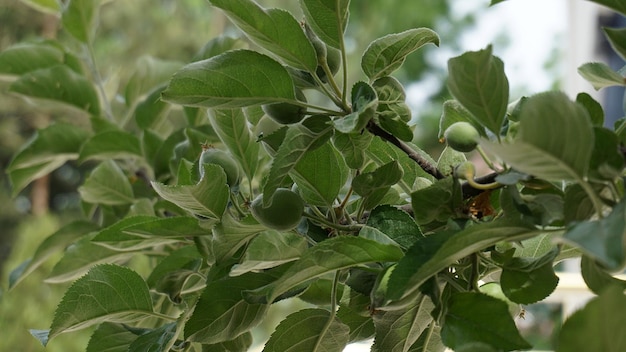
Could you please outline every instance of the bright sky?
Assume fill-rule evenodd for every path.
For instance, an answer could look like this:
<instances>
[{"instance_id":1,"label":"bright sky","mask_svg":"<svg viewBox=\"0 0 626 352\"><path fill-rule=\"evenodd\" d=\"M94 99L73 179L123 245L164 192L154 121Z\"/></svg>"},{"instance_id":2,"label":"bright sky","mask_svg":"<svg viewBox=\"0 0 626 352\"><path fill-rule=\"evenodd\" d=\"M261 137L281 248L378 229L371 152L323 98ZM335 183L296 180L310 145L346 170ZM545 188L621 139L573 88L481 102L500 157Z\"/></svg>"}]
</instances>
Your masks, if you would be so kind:
<instances>
[{"instance_id":1,"label":"bright sky","mask_svg":"<svg viewBox=\"0 0 626 352\"><path fill-rule=\"evenodd\" d=\"M451 22L471 12L477 12L476 27L464 33L460 41L462 51L456 52L442 44L440 48L430 51L430 61L445 66L450 58L461 54L466 51L478 51L493 43L494 54L504 61L505 69L512 91L521 94L530 94L550 89L557 78L558 72L549 71L545 67L551 56L565 49L566 45L567 9L567 0L510 0L489 8L490 0L459 0L450 2L454 12ZM441 77L426 77L425 81L408 88L408 101L411 106L421 106L428 98L423 87L436 86ZM503 43L502 38L508 38Z\"/></svg>"}]
</instances>

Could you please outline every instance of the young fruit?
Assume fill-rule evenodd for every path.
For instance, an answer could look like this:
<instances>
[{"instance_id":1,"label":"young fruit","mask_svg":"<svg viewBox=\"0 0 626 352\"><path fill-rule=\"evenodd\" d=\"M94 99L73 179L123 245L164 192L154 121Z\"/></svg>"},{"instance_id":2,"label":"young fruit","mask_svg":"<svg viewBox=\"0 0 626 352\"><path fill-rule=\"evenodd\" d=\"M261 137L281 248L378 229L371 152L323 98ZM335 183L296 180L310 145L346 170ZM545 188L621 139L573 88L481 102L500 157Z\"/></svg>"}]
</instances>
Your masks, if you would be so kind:
<instances>
[{"instance_id":1,"label":"young fruit","mask_svg":"<svg viewBox=\"0 0 626 352\"><path fill-rule=\"evenodd\" d=\"M217 149L203 146L203 150L199 159L199 171L201 179L204 175L204 164L215 164L222 167L227 177L227 184L231 187L238 185L240 180L240 170L239 166L232 156L224 151Z\"/></svg>"},{"instance_id":2,"label":"young fruit","mask_svg":"<svg viewBox=\"0 0 626 352\"><path fill-rule=\"evenodd\" d=\"M444 133L444 137L448 145L453 149L460 152L472 152L476 147L480 136L479 133L473 125L467 122L455 122L446 129Z\"/></svg>"},{"instance_id":3,"label":"young fruit","mask_svg":"<svg viewBox=\"0 0 626 352\"><path fill-rule=\"evenodd\" d=\"M280 231L286 231L294 229L300 222L302 214L304 210L304 203L298 194L286 188L278 188L275 192L272 198L271 206L263 207L263 194L256 197L250 204L250 209L253 216L257 221L268 228Z\"/></svg>"},{"instance_id":4,"label":"young fruit","mask_svg":"<svg viewBox=\"0 0 626 352\"><path fill-rule=\"evenodd\" d=\"M334 75L337 73L341 65L341 52L337 49L331 47L327 47L326 52L326 57L325 59L331 73ZM317 70L316 68L316 73L320 79L324 82L328 82L328 78L322 66L318 65Z\"/></svg>"},{"instance_id":5,"label":"young fruit","mask_svg":"<svg viewBox=\"0 0 626 352\"><path fill-rule=\"evenodd\" d=\"M270 117L277 122L281 124L292 124L300 122L306 116L306 108L302 106L285 102L267 104L262 106L263 111ZM307 103L306 98L302 91L296 88L296 100Z\"/></svg>"}]
</instances>

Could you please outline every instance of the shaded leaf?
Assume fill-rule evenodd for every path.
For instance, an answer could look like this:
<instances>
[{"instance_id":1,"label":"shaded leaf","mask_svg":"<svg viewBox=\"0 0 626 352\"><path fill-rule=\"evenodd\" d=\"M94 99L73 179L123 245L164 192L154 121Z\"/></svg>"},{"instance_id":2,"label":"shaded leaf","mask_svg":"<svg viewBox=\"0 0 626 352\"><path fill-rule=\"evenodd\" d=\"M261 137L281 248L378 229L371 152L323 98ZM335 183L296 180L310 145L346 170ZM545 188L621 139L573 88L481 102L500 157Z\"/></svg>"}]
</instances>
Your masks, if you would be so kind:
<instances>
[{"instance_id":1,"label":"shaded leaf","mask_svg":"<svg viewBox=\"0 0 626 352\"><path fill-rule=\"evenodd\" d=\"M378 229L391 239L400 245L403 249L407 249L422 237L424 237L419 227L408 213L395 207L387 205L382 205L373 209L370 214L367 221L367 225Z\"/></svg>"},{"instance_id":2,"label":"shaded leaf","mask_svg":"<svg viewBox=\"0 0 626 352\"><path fill-rule=\"evenodd\" d=\"M78 157L78 151L83 142L88 138L88 133L83 129L70 124L60 123L53 123L48 127L38 130L34 136L17 151L8 166L6 170L12 183L14 196L18 193L32 181L54 170L62 165L67 161L77 159Z\"/></svg>"},{"instance_id":3,"label":"shaded leaf","mask_svg":"<svg viewBox=\"0 0 626 352\"><path fill-rule=\"evenodd\" d=\"M136 62L134 72L125 87L124 95L127 106L133 106L138 99L151 91L169 81L172 75L184 65L182 63L171 61L167 61L148 56L142 56Z\"/></svg>"},{"instance_id":4,"label":"shaded leaf","mask_svg":"<svg viewBox=\"0 0 626 352\"><path fill-rule=\"evenodd\" d=\"M408 308L377 313L373 317L376 330L376 334L372 350L374 352L402 352L409 351L411 346L417 341L424 331L428 329L429 325L434 323L431 313L435 305L424 295L420 295L418 299Z\"/></svg>"},{"instance_id":5,"label":"shaded leaf","mask_svg":"<svg viewBox=\"0 0 626 352\"><path fill-rule=\"evenodd\" d=\"M558 337L557 352L574 351L579 350L581 346L590 351L596 351L617 352L626 349L626 307L626 298L623 293L623 289L618 286L613 286L608 288L600 295L592 300L582 309L571 315L564 323Z\"/></svg>"},{"instance_id":6,"label":"shaded leaf","mask_svg":"<svg viewBox=\"0 0 626 352\"><path fill-rule=\"evenodd\" d=\"M368 147L372 140L373 135L366 133L349 133L349 134L337 132L333 135L333 144L338 151L342 154L348 167L352 169L359 169L365 164L365 154Z\"/></svg>"},{"instance_id":7,"label":"shaded leaf","mask_svg":"<svg viewBox=\"0 0 626 352\"><path fill-rule=\"evenodd\" d=\"M119 130L111 130L100 133L88 139L81 147L80 152L79 160L83 162L90 159L97 160L122 159L131 157L135 158L142 157L143 155L139 139L135 135Z\"/></svg>"},{"instance_id":8,"label":"shaded leaf","mask_svg":"<svg viewBox=\"0 0 626 352\"><path fill-rule=\"evenodd\" d=\"M375 90L368 84L359 80L352 88L351 94L352 108L353 112L339 119L334 119L333 124L338 131L344 133L358 133L365 128L369 121L374 118L377 106L378 106L378 100Z\"/></svg>"},{"instance_id":9,"label":"shaded leaf","mask_svg":"<svg viewBox=\"0 0 626 352\"><path fill-rule=\"evenodd\" d=\"M176 337L176 323L169 323L157 328L145 332L138 337L130 345L127 352L140 352L144 351L157 352L170 352L169 348L166 349L171 339Z\"/></svg>"},{"instance_id":10,"label":"shaded leaf","mask_svg":"<svg viewBox=\"0 0 626 352\"><path fill-rule=\"evenodd\" d=\"M86 348L86 352L100 352L104 351L109 352L127 352L131 343L138 337L121 324L105 322L98 326L92 335Z\"/></svg>"},{"instance_id":11,"label":"shaded leaf","mask_svg":"<svg viewBox=\"0 0 626 352\"><path fill-rule=\"evenodd\" d=\"M185 325L185 339L192 341L212 344L231 340L260 323L265 315L268 305L244 302L240 291L252 290L270 283L275 278L270 275L263 273L248 273L235 277L227 277L208 283L199 300L192 315Z\"/></svg>"},{"instance_id":12,"label":"shaded leaf","mask_svg":"<svg viewBox=\"0 0 626 352\"><path fill-rule=\"evenodd\" d=\"M531 347L519 334L517 327L509 314L507 304L503 301L485 294L473 292L460 292L452 295L448 301L447 310L441 332L441 336L445 345L453 349L460 347L468 343L481 342L491 346L497 350L509 350L527 349Z\"/></svg>"},{"instance_id":13,"label":"shaded leaf","mask_svg":"<svg viewBox=\"0 0 626 352\"><path fill-rule=\"evenodd\" d=\"M64 30L70 33L75 38L84 43L90 44L95 30L94 23L96 19L96 13L99 5L99 1L87 0L71 0L63 9L61 20Z\"/></svg>"},{"instance_id":14,"label":"shaded leaf","mask_svg":"<svg viewBox=\"0 0 626 352\"><path fill-rule=\"evenodd\" d=\"M360 174L353 178L352 185L354 192L363 197L363 205L366 210L372 209L377 206L392 186L396 184L402 177L403 173L402 169L397 161L393 161L384 165L371 172Z\"/></svg>"},{"instance_id":15,"label":"shaded leaf","mask_svg":"<svg viewBox=\"0 0 626 352\"><path fill-rule=\"evenodd\" d=\"M626 59L626 28L603 28L604 32L610 43L615 52L619 54L623 59ZM626 13L626 6L624 10Z\"/></svg>"},{"instance_id":16,"label":"shaded leaf","mask_svg":"<svg viewBox=\"0 0 626 352\"><path fill-rule=\"evenodd\" d=\"M407 296L434 275L453 264L458 260L478 251L505 240L510 241L523 240L537 235L539 231L526 223L519 220L502 218L489 223L479 224L468 227L460 231L448 230L427 236L416 242L399 262L392 274L389 281L389 299L397 300Z\"/></svg>"},{"instance_id":17,"label":"shaded leaf","mask_svg":"<svg viewBox=\"0 0 626 352\"><path fill-rule=\"evenodd\" d=\"M587 256L583 255L581 259L581 274L585 282L591 291L598 295L599 295L606 289L608 289L613 286L616 287L622 287L622 289L626 289L626 281L614 277L603 268L595 261Z\"/></svg>"},{"instance_id":18,"label":"shaded leaf","mask_svg":"<svg viewBox=\"0 0 626 352\"><path fill-rule=\"evenodd\" d=\"M402 252L397 246L381 244L374 241L361 238L344 236L329 239L320 243L306 251L280 278L270 285L254 292L247 292L246 295L251 299L272 302L281 294L296 286L309 280L334 271L372 262L398 261L402 256Z\"/></svg>"},{"instance_id":19,"label":"shaded leaf","mask_svg":"<svg viewBox=\"0 0 626 352\"><path fill-rule=\"evenodd\" d=\"M289 315L280 323L270 337L263 350L265 352L313 352L317 351L340 352L344 349L348 341L349 331L349 327L342 323L332 316L329 311L321 309L305 309ZM332 322L327 327L328 320L332 318Z\"/></svg>"},{"instance_id":20,"label":"shaded leaf","mask_svg":"<svg viewBox=\"0 0 626 352\"><path fill-rule=\"evenodd\" d=\"M118 205L129 204L134 201L134 196L132 187L128 178L120 167L112 160L106 160L96 167L87 178L82 186L78 189L83 201L95 204Z\"/></svg>"},{"instance_id":21,"label":"shaded leaf","mask_svg":"<svg viewBox=\"0 0 626 352\"><path fill-rule=\"evenodd\" d=\"M507 111L509 92L509 83L504 71L504 64L499 58L492 55L492 47L488 46L485 50L474 52L469 52L449 60L448 65L449 74L448 87L453 95L472 115L479 123L498 136Z\"/></svg>"},{"instance_id":22,"label":"shaded leaf","mask_svg":"<svg viewBox=\"0 0 626 352\"><path fill-rule=\"evenodd\" d=\"M20 75L40 69L49 68L58 65L63 64L64 60L64 53L59 47L45 43L18 43L7 48L0 52L0 73L10 75Z\"/></svg>"}]
</instances>

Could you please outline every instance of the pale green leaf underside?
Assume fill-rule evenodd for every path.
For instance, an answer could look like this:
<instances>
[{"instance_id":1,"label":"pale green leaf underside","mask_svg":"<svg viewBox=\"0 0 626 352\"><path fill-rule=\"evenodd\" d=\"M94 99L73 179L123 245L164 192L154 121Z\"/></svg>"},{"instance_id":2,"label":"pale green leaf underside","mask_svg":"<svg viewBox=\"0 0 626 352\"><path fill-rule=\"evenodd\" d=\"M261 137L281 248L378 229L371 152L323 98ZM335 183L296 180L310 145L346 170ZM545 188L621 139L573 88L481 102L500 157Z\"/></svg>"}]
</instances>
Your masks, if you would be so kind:
<instances>
[{"instance_id":1,"label":"pale green leaf underside","mask_svg":"<svg viewBox=\"0 0 626 352\"><path fill-rule=\"evenodd\" d=\"M269 230L261 233L257 236L249 243L243 256L240 264L234 265L230 272L230 276L236 276L251 271L258 271L275 267L281 264L296 260L305 252L308 247L306 239L302 236L291 232L283 233Z\"/></svg>"},{"instance_id":2,"label":"pale green leaf underside","mask_svg":"<svg viewBox=\"0 0 626 352\"><path fill-rule=\"evenodd\" d=\"M579 67L578 72L582 77L591 83L596 90L603 88L614 86L622 86L626 85L626 79L607 65L603 63L593 62L595 63L587 63Z\"/></svg>"},{"instance_id":3,"label":"pale green leaf underside","mask_svg":"<svg viewBox=\"0 0 626 352\"><path fill-rule=\"evenodd\" d=\"M163 198L175 204L194 215L203 216L215 221L220 220L226 208L229 196L229 190L226 181L226 176L223 170L220 166L213 164L205 164L205 173L203 178L195 185L182 185L174 186L166 185L156 182L152 182L153 189Z\"/></svg>"},{"instance_id":4,"label":"pale green leaf underside","mask_svg":"<svg viewBox=\"0 0 626 352\"><path fill-rule=\"evenodd\" d=\"M409 54L419 49L430 42L439 46L439 37L435 32L427 28L415 28L400 33L387 35L372 42L368 47L362 57L361 66L366 75L372 80L380 77L387 76L396 70L402 65Z\"/></svg>"},{"instance_id":5,"label":"pale green leaf underside","mask_svg":"<svg viewBox=\"0 0 626 352\"><path fill-rule=\"evenodd\" d=\"M134 203L134 195L132 187L128 178L120 167L113 160L108 160L103 162L95 168L85 182L79 189L82 199L87 202L95 204L119 205L126 204Z\"/></svg>"},{"instance_id":6,"label":"pale green leaf underside","mask_svg":"<svg viewBox=\"0 0 626 352\"><path fill-rule=\"evenodd\" d=\"M343 41L343 36L347 23L349 15L349 6L350 0L300 0L300 4L306 20L316 34L327 44L335 48L340 48Z\"/></svg>"}]
</instances>

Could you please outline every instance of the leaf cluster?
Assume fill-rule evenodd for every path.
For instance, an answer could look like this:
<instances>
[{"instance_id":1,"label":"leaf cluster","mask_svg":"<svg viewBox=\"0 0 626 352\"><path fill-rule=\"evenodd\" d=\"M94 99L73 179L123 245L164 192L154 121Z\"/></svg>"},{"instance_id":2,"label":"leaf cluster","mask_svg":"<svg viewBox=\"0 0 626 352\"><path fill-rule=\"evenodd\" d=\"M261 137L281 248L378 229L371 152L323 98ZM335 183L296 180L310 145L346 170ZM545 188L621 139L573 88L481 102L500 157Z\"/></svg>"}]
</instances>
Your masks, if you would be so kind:
<instances>
[{"instance_id":1,"label":"leaf cluster","mask_svg":"<svg viewBox=\"0 0 626 352\"><path fill-rule=\"evenodd\" d=\"M472 124L481 136L476 152L490 171L481 177L456 170L469 162L466 154L447 147L436 159L415 145L404 86L392 75L415 51L440 41L437 33L427 28L416 28L374 39L363 51L360 64L363 79L349 83L344 36L349 19L349 0L300 0L302 21L283 9L265 8L250 0L210 0L241 30L242 38L215 37L187 64L144 58L114 100L107 98L95 61L78 54L92 51L97 35L98 2L71 0L62 8L48 8L60 15L69 40L20 43L0 53L0 73L11 78L10 92L38 101L50 101L82 114L83 122L56 122L39 130L15 155L7 169L15 193L69 161L94 165L79 189L85 220L66 225L41 243L31 259L10 275L14 287L58 252L64 253L47 277L47 283L71 283L57 309L49 330L32 332L44 345L60 334L96 325L87 350L244 351L254 343L251 330L266 320L272 303L296 298L314 305L285 317L265 344L265 351L340 351L351 342L374 339L372 351L521 350L533 347L520 335L510 308L544 300L558 285L554 264L571 257L582 257L582 275L599 297L565 323L558 342L563 351L584 341L597 349L621 350L624 342L605 338L623 333L624 282L611 275L625 267L624 119L613 129L604 128L602 107L588 95L580 94L575 101L556 90L512 99L502 60L493 55L491 46L449 59L448 89L454 98L444 104L439 134L458 121ZM270 209L275 191L289 188L305 205L298 225L276 229L257 219L249 206L261 194L261 206ZM598 62L581 66L580 73L598 88L626 84L623 75ZM261 106L276 103L300 106L304 119L284 126L268 119ZM207 148L219 149L241 172L240 182L227 182L230 171L200 157ZM624 29L605 29L608 41L624 57ZM329 67L328 50L340 53L339 70ZM621 1L594 1L624 14ZM486 294L484 284L499 286L502 297ZM150 268L138 270L131 258L144 257ZM296 98L301 90L309 99ZM610 325L599 317L607 313Z\"/></svg>"}]
</instances>

